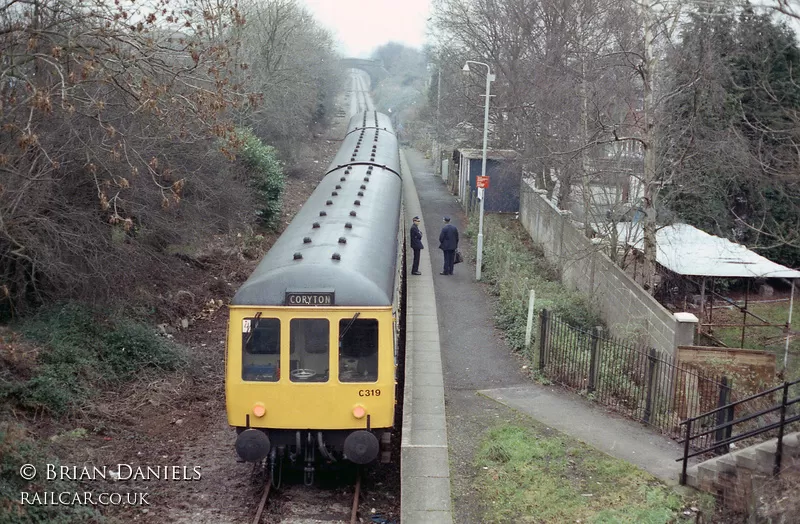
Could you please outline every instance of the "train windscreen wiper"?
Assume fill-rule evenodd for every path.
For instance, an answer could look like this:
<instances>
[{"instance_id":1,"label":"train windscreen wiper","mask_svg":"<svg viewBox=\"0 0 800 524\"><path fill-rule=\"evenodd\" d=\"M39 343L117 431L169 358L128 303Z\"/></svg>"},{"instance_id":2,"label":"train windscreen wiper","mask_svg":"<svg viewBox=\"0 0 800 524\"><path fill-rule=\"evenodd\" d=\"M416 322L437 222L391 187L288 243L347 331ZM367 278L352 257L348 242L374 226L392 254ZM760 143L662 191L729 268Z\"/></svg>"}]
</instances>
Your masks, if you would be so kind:
<instances>
[{"instance_id":1,"label":"train windscreen wiper","mask_svg":"<svg viewBox=\"0 0 800 524\"><path fill-rule=\"evenodd\" d=\"M360 315L360 312L356 312L352 318L342 331L340 333L339 339L338 341L340 349L341 347L341 343L344 336L351 327L356 320Z\"/></svg>"},{"instance_id":2,"label":"train windscreen wiper","mask_svg":"<svg viewBox=\"0 0 800 524\"><path fill-rule=\"evenodd\" d=\"M243 350L248 350L253 337L255 332L258 327L262 314L262 312L257 312L255 316L255 321L251 327L251 329L247 339L246 339Z\"/></svg>"}]
</instances>

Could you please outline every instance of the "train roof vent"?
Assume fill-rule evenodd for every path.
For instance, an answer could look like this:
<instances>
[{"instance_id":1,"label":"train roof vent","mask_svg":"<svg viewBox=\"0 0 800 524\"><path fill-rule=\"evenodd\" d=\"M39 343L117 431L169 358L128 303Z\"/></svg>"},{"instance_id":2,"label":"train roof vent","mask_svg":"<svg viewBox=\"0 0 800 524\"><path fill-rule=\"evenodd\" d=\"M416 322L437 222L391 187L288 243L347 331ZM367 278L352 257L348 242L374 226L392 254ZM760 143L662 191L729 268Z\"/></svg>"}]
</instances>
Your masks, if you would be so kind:
<instances>
[{"instance_id":1,"label":"train roof vent","mask_svg":"<svg viewBox=\"0 0 800 524\"><path fill-rule=\"evenodd\" d=\"M331 195L334 196L338 196L338 192L336 191L332 191ZM338 185L337 187L339 187Z\"/></svg>"},{"instance_id":2,"label":"train roof vent","mask_svg":"<svg viewBox=\"0 0 800 524\"><path fill-rule=\"evenodd\" d=\"M297 252L293 254L293 260L299 260L303 259L303 255L301 253Z\"/></svg>"},{"instance_id":3,"label":"train roof vent","mask_svg":"<svg viewBox=\"0 0 800 524\"><path fill-rule=\"evenodd\" d=\"M319 214L319 216L327 216L327 215L326 211L320 211Z\"/></svg>"},{"instance_id":4,"label":"train roof vent","mask_svg":"<svg viewBox=\"0 0 800 524\"><path fill-rule=\"evenodd\" d=\"M332 257L332 260L336 260L337 261L341 260L341 257L339 253L333 253Z\"/></svg>"},{"instance_id":5,"label":"train roof vent","mask_svg":"<svg viewBox=\"0 0 800 524\"><path fill-rule=\"evenodd\" d=\"M340 176L340 181L345 181L346 179L343 175L341 178Z\"/></svg>"},{"instance_id":6,"label":"train roof vent","mask_svg":"<svg viewBox=\"0 0 800 524\"><path fill-rule=\"evenodd\" d=\"M312 224L312 228L317 229L315 228L320 228L320 224L319 222L315 222Z\"/></svg>"},{"instance_id":7,"label":"train roof vent","mask_svg":"<svg viewBox=\"0 0 800 524\"><path fill-rule=\"evenodd\" d=\"M357 216L357 215L356 211L352 210L354 211L350 211L349 215L353 217Z\"/></svg>"},{"instance_id":8,"label":"train roof vent","mask_svg":"<svg viewBox=\"0 0 800 524\"><path fill-rule=\"evenodd\" d=\"M303 243L306 244L313 242L311 241L313 240L309 237L307 236L303 238Z\"/></svg>"},{"instance_id":9,"label":"train roof vent","mask_svg":"<svg viewBox=\"0 0 800 524\"><path fill-rule=\"evenodd\" d=\"M359 206L361 205L361 201L359 200L355 200L354 203L354 205Z\"/></svg>"},{"instance_id":10,"label":"train roof vent","mask_svg":"<svg viewBox=\"0 0 800 524\"><path fill-rule=\"evenodd\" d=\"M333 201L331 200L327 200L326 203L326 205L332 205L333 203Z\"/></svg>"},{"instance_id":11,"label":"train roof vent","mask_svg":"<svg viewBox=\"0 0 800 524\"><path fill-rule=\"evenodd\" d=\"M353 227L351 222L346 222L344 227L347 229L352 229L352 227Z\"/></svg>"},{"instance_id":12,"label":"train roof vent","mask_svg":"<svg viewBox=\"0 0 800 524\"><path fill-rule=\"evenodd\" d=\"M369 182L369 177L367 176L368 177L364 177L364 181L367 182Z\"/></svg>"},{"instance_id":13,"label":"train roof vent","mask_svg":"<svg viewBox=\"0 0 800 524\"><path fill-rule=\"evenodd\" d=\"M347 239L344 237L339 237L338 242L340 244L345 244L347 243Z\"/></svg>"},{"instance_id":14,"label":"train roof vent","mask_svg":"<svg viewBox=\"0 0 800 524\"><path fill-rule=\"evenodd\" d=\"M364 192L362 191L360 191L356 194L360 197L363 197L364 196Z\"/></svg>"},{"instance_id":15,"label":"train roof vent","mask_svg":"<svg viewBox=\"0 0 800 524\"><path fill-rule=\"evenodd\" d=\"M341 189L342 186L338 184L335 187L336 190Z\"/></svg>"},{"instance_id":16,"label":"train roof vent","mask_svg":"<svg viewBox=\"0 0 800 524\"><path fill-rule=\"evenodd\" d=\"M361 190L365 190L366 189L366 185L363 185L363 183L360 187Z\"/></svg>"}]
</instances>

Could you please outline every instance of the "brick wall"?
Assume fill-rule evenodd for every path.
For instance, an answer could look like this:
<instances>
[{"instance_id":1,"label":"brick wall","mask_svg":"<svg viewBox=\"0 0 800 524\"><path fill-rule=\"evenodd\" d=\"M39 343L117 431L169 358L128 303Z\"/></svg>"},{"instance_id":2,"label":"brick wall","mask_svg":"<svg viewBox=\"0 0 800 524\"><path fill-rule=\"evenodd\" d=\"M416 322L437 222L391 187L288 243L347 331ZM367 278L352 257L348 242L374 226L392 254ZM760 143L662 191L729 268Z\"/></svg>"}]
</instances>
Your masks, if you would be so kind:
<instances>
[{"instance_id":1,"label":"brick wall","mask_svg":"<svg viewBox=\"0 0 800 524\"><path fill-rule=\"evenodd\" d=\"M676 357L678 323L672 313L667 310L612 261L600 248L572 225L569 219L569 212L557 209L545 196L545 191L533 189L528 181L523 180L520 195L520 221L535 242L541 245L547 258L561 270L563 283L588 295L594 300L613 335L629 338L633 329L649 337L644 342L668 356Z\"/></svg>"}]
</instances>

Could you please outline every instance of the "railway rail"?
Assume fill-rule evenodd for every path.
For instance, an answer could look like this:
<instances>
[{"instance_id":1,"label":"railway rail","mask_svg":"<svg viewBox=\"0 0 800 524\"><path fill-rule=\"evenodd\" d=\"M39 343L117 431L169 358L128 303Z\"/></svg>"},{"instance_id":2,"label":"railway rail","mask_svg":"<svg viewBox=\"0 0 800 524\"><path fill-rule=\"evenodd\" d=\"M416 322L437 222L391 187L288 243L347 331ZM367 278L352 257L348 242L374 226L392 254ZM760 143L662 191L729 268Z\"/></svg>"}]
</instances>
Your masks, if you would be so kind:
<instances>
[{"instance_id":1,"label":"railway rail","mask_svg":"<svg viewBox=\"0 0 800 524\"><path fill-rule=\"evenodd\" d=\"M278 497L280 496L272 484L267 477L262 488L259 501L252 520L252 524L268 524L269 520L267 520L270 513L265 513L271 497ZM349 508L347 515L342 515L342 522L348 522L351 524L359 523L358 512L361 494L362 477L361 468L358 468L356 475L352 500L348 500L343 506ZM293 510L291 515L280 515L280 522L284 522L301 521L306 522L312 518L318 516L318 507L300 507L302 508ZM332 497L338 497L339 495L329 491L327 496L322 496L318 497L320 506L326 503ZM326 504L330 507L332 504Z\"/></svg>"},{"instance_id":2,"label":"railway rail","mask_svg":"<svg viewBox=\"0 0 800 524\"><path fill-rule=\"evenodd\" d=\"M401 349L400 330L402 276L401 251L403 232L390 220L376 221L375 214L394 216L402 223L402 187L396 139L389 116L375 112L369 93L369 79L364 72L351 71L349 130L325 178L233 300L226 381L229 421L237 430L236 449L241 459L253 463L253 478L259 497L252 524L320 521L358 522L359 499L362 495L362 465L378 461L389 464L395 412L397 350ZM334 489L325 489L314 481L317 469L340 472L344 463L348 480L337 479ZM287 404L314 406L321 412L302 414L320 427L308 431L308 421L295 419ZM289 460L288 476L303 475L303 483L283 482L284 465ZM330 329L339 342L336 355L329 356ZM376 258L380 272L358 266ZM331 409L319 408L319 393L323 391ZM360 279L349 279L341 264L361 275ZM391 247L398 253L393 260L381 260ZM282 282L278 294L272 297L273 281ZM384 242L387 249L373 254L376 243ZM341 500L344 487L353 497L345 503ZM333 256L327 251L329 245L339 245ZM377 241L358 243L371 234ZM330 233L333 227L344 225L342 232ZM278 401L279 396L287 394L290 400ZM298 265L311 268L297 273ZM364 277L374 286L361 285ZM321 303L294 300L326 300Z\"/></svg>"}]
</instances>

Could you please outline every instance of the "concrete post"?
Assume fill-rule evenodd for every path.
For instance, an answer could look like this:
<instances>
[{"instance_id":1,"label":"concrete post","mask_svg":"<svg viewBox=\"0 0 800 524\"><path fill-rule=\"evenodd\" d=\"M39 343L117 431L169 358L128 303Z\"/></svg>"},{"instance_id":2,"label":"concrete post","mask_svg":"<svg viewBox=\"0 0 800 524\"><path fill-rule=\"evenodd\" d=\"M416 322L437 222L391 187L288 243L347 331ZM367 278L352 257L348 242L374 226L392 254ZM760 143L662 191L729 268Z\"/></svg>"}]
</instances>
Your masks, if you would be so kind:
<instances>
[{"instance_id":1,"label":"concrete post","mask_svg":"<svg viewBox=\"0 0 800 524\"><path fill-rule=\"evenodd\" d=\"M558 236L558 246L557 257L559 268L563 269L565 264L564 245L564 240L565 230L572 215L571 211L567 210L559 210L560 218L560 226Z\"/></svg>"},{"instance_id":2,"label":"concrete post","mask_svg":"<svg viewBox=\"0 0 800 524\"><path fill-rule=\"evenodd\" d=\"M679 362L678 357L678 350L679 346L691 346L695 344L695 338L699 321L698 317L691 313L687 312L680 312L672 314L676 322L674 345L672 359L675 365L672 369L672 374L669 380L668 388L670 401L668 409L675 409L675 394L676 380ZM695 413L691 407L687 406L688 413ZM689 375L686 380L690 380Z\"/></svg>"},{"instance_id":3,"label":"concrete post","mask_svg":"<svg viewBox=\"0 0 800 524\"><path fill-rule=\"evenodd\" d=\"M673 314L673 316L677 322L675 337L675 344L674 355L677 359L677 348L680 346L690 346L695 344L695 336L699 320L694 314L687 312L679 312Z\"/></svg>"},{"instance_id":4,"label":"concrete post","mask_svg":"<svg viewBox=\"0 0 800 524\"><path fill-rule=\"evenodd\" d=\"M526 350L530 350L530 345L532 333L535 299L535 290L530 290L529 295L528 313L527 320L526 330L525 335L525 344Z\"/></svg>"}]
</instances>

